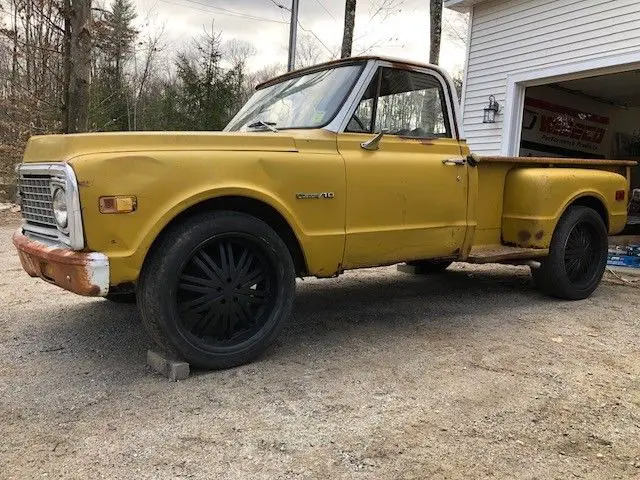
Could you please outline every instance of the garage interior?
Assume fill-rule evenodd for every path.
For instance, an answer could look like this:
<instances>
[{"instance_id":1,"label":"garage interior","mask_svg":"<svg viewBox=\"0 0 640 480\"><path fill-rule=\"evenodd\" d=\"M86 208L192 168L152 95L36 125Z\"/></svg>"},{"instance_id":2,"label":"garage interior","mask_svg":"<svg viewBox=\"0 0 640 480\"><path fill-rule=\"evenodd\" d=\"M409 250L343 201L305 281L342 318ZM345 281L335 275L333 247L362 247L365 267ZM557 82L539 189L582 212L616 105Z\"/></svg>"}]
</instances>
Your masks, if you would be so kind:
<instances>
[{"instance_id":1,"label":"garage interior","mask_svg":"<svg viewBox=\"0 0 640 480\"><path fill-rule=\"evenodd\" d=\"M536 156L632 160L640 161L640 69L576 79L526 88L520 148L520 156ZM640 167L633 167L631 178L631 197L627 227L622 237L613 237L614 253L625 254L634 253L636 249L614 248L619 244L632 245L640 243L640 220ZM619 266L640 267L640 255L631 259L623 259ZM610 250L610 263L613 254Z\"/></svg>"}]
</instances>

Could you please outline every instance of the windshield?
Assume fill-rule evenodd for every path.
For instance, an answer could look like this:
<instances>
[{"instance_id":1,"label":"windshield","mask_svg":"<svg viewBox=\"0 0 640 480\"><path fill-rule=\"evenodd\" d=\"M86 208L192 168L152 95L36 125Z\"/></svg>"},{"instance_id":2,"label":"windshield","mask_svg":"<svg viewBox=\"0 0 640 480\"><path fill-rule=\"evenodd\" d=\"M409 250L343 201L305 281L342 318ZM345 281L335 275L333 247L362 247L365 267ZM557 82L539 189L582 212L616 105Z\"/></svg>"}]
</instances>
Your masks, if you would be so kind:
<instances>
[{"instance_id":1,"label":"windshield","mask_svg":"<svg viewBox=\"0 0 640 480\"><path fill-rule=\"evenodd\" d=\"M362 64L344 66L323 70L288 79L257 91L226 127L225 131L241 131L264 130L269 126L279 129L296 128L318 128L326 125L334 118L361 72Z\"/></svg>"}]
</instances>

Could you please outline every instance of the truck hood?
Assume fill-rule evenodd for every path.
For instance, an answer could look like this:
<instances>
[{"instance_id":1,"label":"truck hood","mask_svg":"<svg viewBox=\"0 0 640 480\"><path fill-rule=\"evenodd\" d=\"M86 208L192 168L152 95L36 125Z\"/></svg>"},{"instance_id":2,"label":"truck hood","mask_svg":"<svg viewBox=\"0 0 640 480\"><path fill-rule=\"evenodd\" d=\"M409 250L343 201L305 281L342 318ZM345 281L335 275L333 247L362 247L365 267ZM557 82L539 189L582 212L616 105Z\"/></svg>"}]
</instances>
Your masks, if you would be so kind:
<instances>
[{"instance_id":1,"label":"truck hood","mask_svg":"<svg viewBox=\"0 0 640 480\"><path fill-rule=\"evenodd\" d=\"M41 162L68 161L75 157L92 153L167 151L265 151L298 152L293 134L282 131L277 133L271 132L253 132L247 133L225 132L124 132L34 136L28 142L24 156L23 162Z\"/></svg>"}]
</instances>

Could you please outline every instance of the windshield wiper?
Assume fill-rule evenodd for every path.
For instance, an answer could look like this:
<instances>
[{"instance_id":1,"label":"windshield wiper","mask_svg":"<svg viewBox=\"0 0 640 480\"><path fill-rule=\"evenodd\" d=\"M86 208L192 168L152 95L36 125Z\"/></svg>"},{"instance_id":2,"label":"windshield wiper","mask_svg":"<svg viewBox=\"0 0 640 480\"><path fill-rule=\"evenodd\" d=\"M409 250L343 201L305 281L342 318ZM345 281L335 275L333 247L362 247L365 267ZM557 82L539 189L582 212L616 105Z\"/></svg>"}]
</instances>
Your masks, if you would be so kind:
<instances>
[{"instance_id":1,"label":"windshield wiper","mask_svg":"<svg viewBox=\"0 0 640 480\"><path fill-rule=\"evenodd\" d=\"M275 133L279 132L278 131L275 127L276 123L274 122L267 122L260 120L257 121L252 123L246 126L249 128L256 128L263 127L268 129Z\"/></svg>"}]
</instances>

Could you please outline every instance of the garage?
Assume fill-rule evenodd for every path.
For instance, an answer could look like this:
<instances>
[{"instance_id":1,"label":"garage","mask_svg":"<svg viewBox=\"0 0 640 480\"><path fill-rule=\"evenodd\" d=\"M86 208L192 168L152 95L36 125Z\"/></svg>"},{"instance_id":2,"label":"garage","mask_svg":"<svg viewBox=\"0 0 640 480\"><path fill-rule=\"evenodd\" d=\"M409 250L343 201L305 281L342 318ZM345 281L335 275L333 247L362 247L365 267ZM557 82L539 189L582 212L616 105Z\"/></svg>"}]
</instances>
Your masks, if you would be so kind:
<instances>
[{"instance_id":1,"label":"garage","mask_svg":"<svg viewBox=\"0 0 640 480\"><path fill-rule=\"evenodd\" d=\"M622 72L560 81L526 88L522 110L522 122L518 155L527 156L559 157L628 160L640 160L640 81L640 69ZM640 226L640 168L635 166L632 170L632 194L628 224ZM628 227L629 231L639 229Z\"/></svg>"},{"instance_id":2,"label":"garage","mask_svg":"<svg viewBox=\"0 0 640 480\"><path fill-rule=\"evenodd\" d=\"M530 156L624 160L640 160L640 11L636 0L574 0L552 1L528 0L445 0L446 8L470 15L462 98L463 126L467 141L472 151L480 155ZM640 168L633 167L628 223L623 236L611 237L609 265L617 267L640 267Z\"/></svg>"},{"instance_id":3,"label":"garage","mask_svg":"<svg viewBox=\"0 0 640 480\"><path fill-rule=\"evenodd\" d=\"M505 115L505 131L509 131L503 143L509 153L521 156L620 160L640 160L640 69L626 69L624 65L611 67L611 73L575 72L553 77L546 82L544 78L535 78L540 72L534 73L532 77L518 82L518 76L513 77L511 88L517 101L509 115ZM627 226L620 236L610 237L608 266L624 273L630 273L631 269L640 269L640 167L631 167L631 184Z\"/></svg>"}]
</instances>

